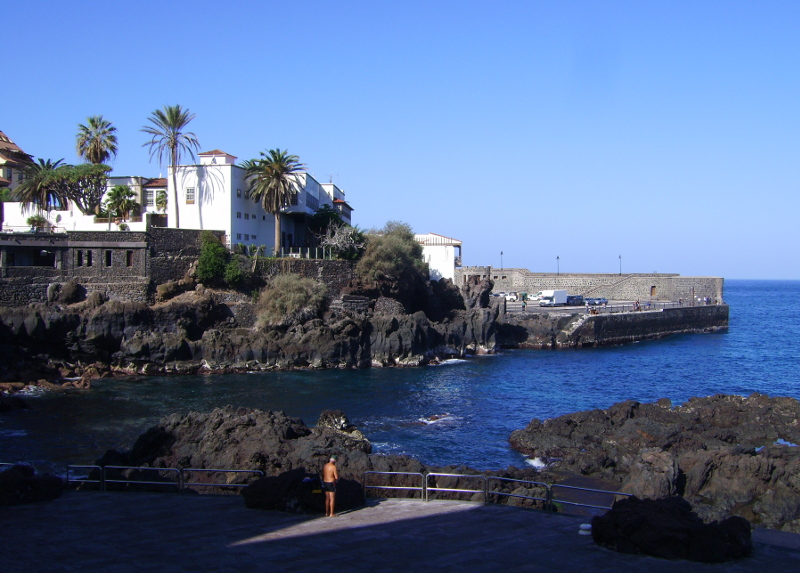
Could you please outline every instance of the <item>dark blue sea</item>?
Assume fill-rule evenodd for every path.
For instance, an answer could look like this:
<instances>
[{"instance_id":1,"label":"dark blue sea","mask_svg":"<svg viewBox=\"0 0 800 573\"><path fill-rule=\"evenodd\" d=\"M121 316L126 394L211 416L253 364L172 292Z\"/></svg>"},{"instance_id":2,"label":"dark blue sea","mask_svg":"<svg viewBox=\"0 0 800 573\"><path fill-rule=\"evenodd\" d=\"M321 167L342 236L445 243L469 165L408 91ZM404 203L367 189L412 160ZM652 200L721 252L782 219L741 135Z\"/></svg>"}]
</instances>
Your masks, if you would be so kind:
<instances>
[{"instance_id":1,"label":"dark blue sea","mask_svg":"<svg viewBox=\"0 0 800 573\"><path fill-rule=\"evenodd\" d=\"M800 281L728 280L725 284L725 300L730 306L730 329L723 333L673 336L660 340L599 349L561 350L521 350L423 368L338 371L282 372L220 376L158 377L96 381L92 389L29 393L24 396L33 409L0 416L0 462L28 461L44 467L91 463L109 448L130 448L138 435L171 412L206 411L228 404L284 411L314 425L322 409L339 408L368 435L378 453L406 453L428 464L465 464L478 469L494 469L525 465L525 459L508 447L508 435L534 418L544 419L579 410L606 407L623 400L653 401L665 397L679 404L691 397L725 393L747 395L754 392L800 398Z\"/></svg>"}]
</instances>

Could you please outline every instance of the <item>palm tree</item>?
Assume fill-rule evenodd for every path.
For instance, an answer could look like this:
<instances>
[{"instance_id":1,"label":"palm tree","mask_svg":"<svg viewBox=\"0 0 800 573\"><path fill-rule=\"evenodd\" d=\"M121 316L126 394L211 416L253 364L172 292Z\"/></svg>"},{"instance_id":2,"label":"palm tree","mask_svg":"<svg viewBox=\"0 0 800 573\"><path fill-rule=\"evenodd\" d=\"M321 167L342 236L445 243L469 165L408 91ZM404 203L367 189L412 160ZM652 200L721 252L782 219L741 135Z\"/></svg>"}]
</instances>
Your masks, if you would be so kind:
<instances>
[{"instance_id":1,"label":"palm tree","mask_svg":"<svg viewBox=\"0 0 800 573\"><path fill-rule=\"evenodd\" d=\"M144 126L140 131L144 132L151 136L151 140L142 146L149 146L151 160L157 155L161 165L166 155L169 159L172 173L175 208L175 227L180 229L178 196L176 170L183 152L187 152L194 160L194 151L199 150L199 142L193 132L184 133L183 130L196 115L178 105L173 106L164 106L163 110L158 109L154 111L148 119L153 125Z\"/></svg>"},{"instance_id":2,"label":"palm tree","mask_svg":"<svg viewBox=\"0 0 800 573\"><path fill-rule=\"evenodd\" d=\"M159 189L156 194L155 201L155 205L158 211L165 213L168 206L168 200L167 193L164 189Z\"/></svg>"},{"instance_id":3,"label":"palm tree","mask_svg":"<svg viewBox=\"0 0 800 573\"><path fill-rule=\"evenodd\" d=\"M281 244L281 209L290 204L299 190L298 179L297 175L305 172L305 165L299 162L299 158L294 155L288 155L287 151L273 148L266 153L260 152L261 158L248 160L243 163L248 181L248 187L247 191L250 197L260 202L265 211L273 214L275 219L275 230L274 253L277 257Z\"/></svg>"},{"instance_id":4,"label":"palm tree","mask_svg":"<svg viewBox=\"0 0 800 573\"><path fill-rule=\"evenodd\" d=\"M24 181L13 191L17 198L23 203L26 210L33 207L40 211L48 211L58 205L64 204L67 200L54 184L54 177L56 169L62 166L63 159L53 162L49 159L45 160L39 157L38 163L31 163L24 168Z\"/></svg>"},{"instance_id":5,"label":"palm tree","mask_svg":"<svg viewBox=\"0 0 800 573\"><path fill-rule=\"evenodd\" d=\"M135 192L126 185L116 185L107 194L105 202L105 206L110 215L120 217L127 221L129 213L135 209L138 205L135 200Z\"/></svg>"},{"instance_id":6,"label":"palm tree","mask_svg":"<svg viewBox=\"0 0 800 573\"><path fill-rule=\"evenodd\" d=\"M101 116L88 116L87 125L78 124L79 129L76 141L76 148L78 156L90 163L97 164L102 164L109 160L112 156L117 157L117 145L116 128Z\"/></svg>"}]
</instances>

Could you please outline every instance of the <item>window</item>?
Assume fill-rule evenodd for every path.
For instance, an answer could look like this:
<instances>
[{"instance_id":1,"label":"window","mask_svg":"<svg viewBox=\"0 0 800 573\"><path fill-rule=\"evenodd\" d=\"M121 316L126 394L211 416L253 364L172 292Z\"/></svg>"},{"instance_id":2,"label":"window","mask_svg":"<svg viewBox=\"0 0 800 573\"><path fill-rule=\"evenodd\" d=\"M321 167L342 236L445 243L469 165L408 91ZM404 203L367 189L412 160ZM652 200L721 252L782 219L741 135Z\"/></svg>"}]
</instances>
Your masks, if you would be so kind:
<instances>
[{"instance_id":1,"label":"window","mask_svg":"<svg viewBox=\"0 0 800 573\"><path fill-rule=\"evenodd\" d=\"M93 254L91 250L87 250L86 253L86 266L90 267L93 266L93 259L92 254Z\"/></svg>"},{"instance_id":2,"label":"window","mask_svg":"<svg viewBox=\"0 0 800 573\"><path fill-rule=\"evenodd\" d=\"M252 240L255 240L253 241L257 240L257 236L255 235L251 235Z\"/></svg>"},{"instance_id":3,"label":"window","mask_svg":"<svg viewBox=\"0 0 800 573\"><path fill-rule=\"evenodd\" d=\"M186 203L189 204L194 204L195 202L195 188L193 187L190 187L186 188Z\"/></svg>"},{"instance_id":4,"label":"window","mask_svg":"<svg viewBox=\"0 0 800 573\"><path fill-rule=\"evenodd\" d=\"M237 240L241 240L242 236L241 233L237 233L237 237L236 235Z\"/></svg>"},{"instance_id":5,"label":"window","mask_svg":"<svg viewBox=\"0 0 800 573\"><path fill-rule=\"evenodd\" d=\"M111 267L112 265L112 251L110 250L106 250L105 253L105 266L107 267Z\"/></svg>"},{"instance_id":6,"label":"window","mask_svg":"<svg viewBox=\"0 0 800 573\"><path fill-rule=\"evenodd\" d=\"M24 179L24 173L21 171L19 171L17 175L17 180L18 182L22 182Z\"/></svg>"},{"instance_id":7,"label":"window","mask_svg":"<svg viewBox=\"0 0 800 573\"><path fill-rule=\"evenodd\" d=\"M251 240L250 239L250 235L249 234L245 234L244 236L244 240L247 241Z\"/></svg>"},{"instance_id":8,"label":"window","mask_svg":"<svg viewBox=\"0 0 800 573\"><path fill-rule=\"evenodd\" d=\"M126 266L128 267L132 267L133 265L133 251L131 250L127 250L126 253Z\"/></svg>"},{"instance_id":9,"label":"window","mask_svg":"<svg viewBox=\"0 0 800 573\"><path fill-rule=\"evenodd\" d=\"M237 198L241 198L242 197L242 193L241 189L237 189L236 194Z\"/></svg>"},{"instance_id":10,"label":"window","mask_svg":"<svg viewBox=\"0 0 800 573\"><path fill-rule=\"evenodd\" d=\"M262 216L262 220L266 221L264 220L266 220L266 215L264 215Z\"/></svg>"},{"instance_id":11,"label":"window","mask_svg":"<svg viewBox=\"0 0 800 573\"><path fill-rule=\"evenodd\" d=\"M148 207L153 207L155 204L155 191L152 189L149 189L145 190L145 206Z\"/></svg>"},{"instance_id":12,"label":"window","mask_svg":"<svg viewBox=\"0 0 800 573\"><path fill-rule=\"evenodd\" d=\"M244 219L247 220L249 220L249 213L245 213L244 215Z\"/></svg>"},{"instance_id":13,"label":"window","mask_svg":"<svg viewBox=\"0 0 800 573\"><path fill-rule=\"evenodd\" d=\"M83 251L79 250L77 252L77 261L76 265L81 268L83 265L84 258L83 257Z\"/></svg>"},{"instance_id":14,"label":"window","mask_svg":"<svg viewBox=\"0 0 800 573\"><path fill-rule=\"evenodd\" d=\"M12 180L13 176L13 172L11 168L7 168L6 171L6 179L10 180L8 181Z\"/></svg>"},{"instance_id":15,"label":"window","mask_svg":"<svg viewBox=\"0 0 800 573\"><path fill-rule=\"evenodd\" d=\"M237 219L241 219L242 218L242 214L241 212L237 212L236 217Z\"/></svg>"}]
</instances>

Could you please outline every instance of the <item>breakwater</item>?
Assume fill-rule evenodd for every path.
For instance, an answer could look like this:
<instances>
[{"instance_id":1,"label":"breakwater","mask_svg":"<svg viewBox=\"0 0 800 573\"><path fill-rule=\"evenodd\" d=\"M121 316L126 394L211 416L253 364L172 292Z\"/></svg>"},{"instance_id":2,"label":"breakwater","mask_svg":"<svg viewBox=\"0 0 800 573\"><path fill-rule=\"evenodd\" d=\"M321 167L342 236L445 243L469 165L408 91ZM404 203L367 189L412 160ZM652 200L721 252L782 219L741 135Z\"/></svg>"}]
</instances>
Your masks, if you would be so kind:
<instances>
[{"instance_id":1,"label":"breakwater","mask_svg":"<svg viewBox=\"0 0 800 573\"><path fill-rule=\"evenodd\" d=\"M498 329L498 343L504 348L573 348L607 346L660 338L674 334L715 332L727 329L729 321L729 306L724 304L702 306L670 308L617 313L589 314L583 309L571 311L566 309L544 313L504 314Z\"/></svg>"}]
</instances>

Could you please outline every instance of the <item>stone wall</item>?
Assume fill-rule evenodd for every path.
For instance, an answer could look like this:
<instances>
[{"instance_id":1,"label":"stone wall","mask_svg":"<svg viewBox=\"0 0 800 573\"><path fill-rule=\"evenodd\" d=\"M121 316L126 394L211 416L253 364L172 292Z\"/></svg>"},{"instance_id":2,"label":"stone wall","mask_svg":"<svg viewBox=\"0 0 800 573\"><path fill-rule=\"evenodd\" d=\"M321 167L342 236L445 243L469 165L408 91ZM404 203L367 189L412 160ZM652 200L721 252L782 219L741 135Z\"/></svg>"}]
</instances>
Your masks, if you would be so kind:
<instances>
[{"instance_id":1,"label":"stone wall","mask_svg":"<svg viewBox=\"0 0 800 573\"><path fill-rule=\"evenodd\" d=\"M533 273L525 269L512 268L502 269L491 267L462 267L456 269L455 283L459 285L466 284L470 277L475 276L491 279L494 283L494 291L514 291L532 294L542 290L553 289L566 289L569 294L582 295L586 297L604 297L610 300L688 300L707 297L712 301L723 301L724 279L719 277L685 277L671 273L645 273L629 274Z\"/></svg>"},{"instance_id":2,"label":"stone wall","mask_svg":"<svg viewBox=\"0 0 800 573\"><path fill-rule=\"evenodd\" d=\"M199 230L163 228L151 227L148 231L148 236L150 251L150 265L147 273L154 285L162 284L171 280L180 280L200 255L200 236L203 231ZM224 242L225 234L221 231L211 231L216 235Z\"/></svg>"},{"instance_id":3,"label":"stone wall","mask_svg":"<svg viewBox=\"0 0 800 573\"><path fill-rule=\"evenodd\" d=\"M157 284L181 278L200 254L199 238L202 231L180 229L152 228L145 232L117 231L69 231L65 233L26 233L0 234L0 304L17 306L35 302L47 302L48 284L74 281L83 286L88 293L99 291L111 299L151 302ZM52 258L52 263L46 266L40 265L15 266L11 261L24 255L29 259L32 253L47 252ZM225 233L214 231L223 241Z\"/></svg>"},{"instance_id":4,"label":"stone wall","mask_svg":"<svg viewBox=\"0 0 800 573\"><path fill-rule=\"evenodd\" d=\"M326 285L330 296L337 297L342 289L347 286L355 276L355 264L351 261L284 258L280 259L267 259L259 264L258 271L262 279L266 282L271 278L279 274L297 274L320 281Z\"/></svg>"}]
</instances>

